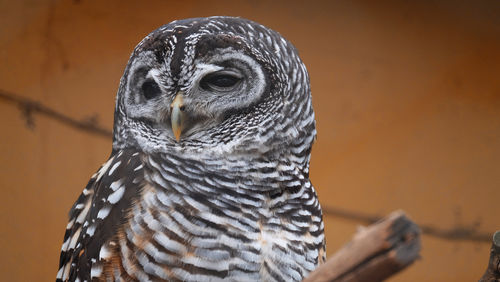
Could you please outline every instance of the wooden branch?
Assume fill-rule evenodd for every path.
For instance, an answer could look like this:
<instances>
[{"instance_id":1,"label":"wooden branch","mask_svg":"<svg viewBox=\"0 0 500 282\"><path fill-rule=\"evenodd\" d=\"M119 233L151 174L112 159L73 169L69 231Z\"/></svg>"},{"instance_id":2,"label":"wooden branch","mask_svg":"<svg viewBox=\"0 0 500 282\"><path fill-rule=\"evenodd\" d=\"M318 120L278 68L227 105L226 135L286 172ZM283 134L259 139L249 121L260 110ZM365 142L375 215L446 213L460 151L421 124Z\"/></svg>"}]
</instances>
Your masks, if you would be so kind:
<instances>
[{"instance_id":1,"label":"wooden branch","mask_svg":"<svg viewBox=\"0 0 500 282\"><path fill-rule=\"evenodd\" d=\"M353 239L332 256L326 262L307 277L303 282L324 281L381 281L398 272L415 261L419 257L420 245L420 228L413 222L401 211L396 211L380 221L360 230L354 235Z\"/></svg>"},{"instance_id":2,"label":"wooden branch","mask_svg":"<svg viewBox=\"0 0 500 282\"><path fill-rule=\"evenodd\" d=\"M490 244L493 233L487 232L480 232L477 227L476 224L458 225L448 228L438 227L430 225L426 225L421 223L419 225L422 234L431 236L451 241L467 241L485 243ZM326 216L332 216L358 222L367 225L374 223L383 218L374 214L368 214L356 211L351 211L329 206L322 206L323 214Z\"/></svg>"},{"instance_id":3,"label":"wooden branch","mask_svg":"<svg viewBox=\"0 0 500 282\"><path fill-rule=\"evenodd\" d=\"M500 281L500 229L493 236L489 262L488 266L484 274L478 282L483 282Z\"/></svg>"}]
</instances>

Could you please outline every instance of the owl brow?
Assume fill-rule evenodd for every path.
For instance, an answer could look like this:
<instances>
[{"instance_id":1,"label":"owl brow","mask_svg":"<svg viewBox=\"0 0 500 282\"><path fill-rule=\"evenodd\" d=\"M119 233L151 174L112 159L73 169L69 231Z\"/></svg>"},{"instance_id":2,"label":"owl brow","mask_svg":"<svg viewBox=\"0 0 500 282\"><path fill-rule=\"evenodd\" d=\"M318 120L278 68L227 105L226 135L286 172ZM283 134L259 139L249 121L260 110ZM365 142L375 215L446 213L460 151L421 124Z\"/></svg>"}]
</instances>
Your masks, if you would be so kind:
<instances>
[{"instance_id":1,"label":"owl brow","mask_svg":"<svg viewBox=\"0 0 500 282\"><path fill-rule=\"evenodd\" d=\"M230 47L234 48L236 50L244 50L246 46L245 46L243 38L237 35L229 33L224 34L219 34L204 36L200 39L196 46L195 52L197 57L204 56L216 49L224 49Z\"/></svg>"}]
</instances>

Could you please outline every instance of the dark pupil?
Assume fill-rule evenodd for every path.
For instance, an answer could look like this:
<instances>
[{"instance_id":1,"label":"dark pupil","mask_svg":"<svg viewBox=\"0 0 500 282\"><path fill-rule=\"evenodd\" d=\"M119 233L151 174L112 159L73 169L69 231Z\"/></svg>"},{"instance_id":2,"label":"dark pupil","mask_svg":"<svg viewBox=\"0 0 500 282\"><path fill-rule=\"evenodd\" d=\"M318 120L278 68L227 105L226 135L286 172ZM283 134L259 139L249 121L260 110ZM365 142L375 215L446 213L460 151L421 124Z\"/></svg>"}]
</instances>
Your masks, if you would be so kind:
<instances>
[{"instance_id":1,"label":"dark pupil","mask_svg":"<svg viewBox=\"0 0 500 282\"><path fill-rule=\"evenodd\" d=\"M230 87L236 84L239 80L237 77L226 75L219 75L212 77L209 81L209 83L213 84L214 86L221 87Z\"/></svg>"},{"instance_id":2,"label":"dark pupil","mask_svg":"<svg viewBox=\"0 0 500 282\"><path fill-rule=\"evenodd\" d=\"M208 90L212 89L213 90L218 90L217 87L219 90L223 90L219 88L229 88L235 86L240 80L241 79L237 77L232 75L224 74L212 74L214 75L209 75L204 78L201 82L201 86L206 89Z\"/></svg>"},{"instance_id":3,"label":"dark pupil","mask_svg":"<svg viewBox=\"0 0 500 282\"><path fill-rule=\"evenodd\" d=\"M161 90L158 85L154 80L150 79L149 79L145 81L144 82L141 87L142 88L142 92L145 98L149 100L158 96L161 94Z\"/></svg>"}]
</instances>

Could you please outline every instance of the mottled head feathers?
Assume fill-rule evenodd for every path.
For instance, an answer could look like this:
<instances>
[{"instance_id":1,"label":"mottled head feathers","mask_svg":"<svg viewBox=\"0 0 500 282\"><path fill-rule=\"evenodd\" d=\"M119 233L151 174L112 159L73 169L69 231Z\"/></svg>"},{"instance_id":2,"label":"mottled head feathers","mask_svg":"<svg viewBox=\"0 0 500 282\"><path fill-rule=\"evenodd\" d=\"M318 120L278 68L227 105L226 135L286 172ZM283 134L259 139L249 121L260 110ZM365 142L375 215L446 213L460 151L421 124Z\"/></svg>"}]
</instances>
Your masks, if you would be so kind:
<instances>
[{"instance_id":1,"label":"mottled head feathers","mask_svg":"<svg viewBox=\"0 0 500 282\"><path fill-rule=\"evenodd\" d=\"M308 152L315 136L314 113L312 108L308 74L293 45L276 32L250 20L228 17L210 17L174 21L155 30L140 42L133 52L120 83L116 104L113 150L134 146L149 152L159 152L167 150L179 150L210 153L244 153L258 151L264 153L275 150L286 150L290 144L300 143ZM173 134L171 122L171 105L178 92L183 93L184 124L178 142Z\"/></svg>"}]
</instances>

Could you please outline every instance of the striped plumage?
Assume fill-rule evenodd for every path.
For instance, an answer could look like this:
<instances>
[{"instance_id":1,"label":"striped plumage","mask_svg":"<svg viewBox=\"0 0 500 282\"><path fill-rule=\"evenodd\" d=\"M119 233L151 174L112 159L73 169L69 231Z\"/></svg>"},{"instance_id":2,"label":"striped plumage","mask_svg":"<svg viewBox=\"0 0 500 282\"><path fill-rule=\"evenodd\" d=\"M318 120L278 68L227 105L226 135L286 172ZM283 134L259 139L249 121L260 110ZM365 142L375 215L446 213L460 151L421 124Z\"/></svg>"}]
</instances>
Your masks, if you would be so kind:
<instances>
[{"instance_id":1,"label":"striped plumage","mask_svg":"<svg viewBox=\"0 0 500 282\"><path fill-rule=\"evenodd\" d=\"M248 20L226 17L214 17L175 21L153 32L136 47L125 70L117 96L112 156L92 178L72 209L62 248L58 281L156 281L160 280L183 281L233 280L242 281L299 281L325 259L325 248L321 210L308 176L310 151L316 133L307 72L293 46L276 32Z\"/></svg>"}]
</instances>

